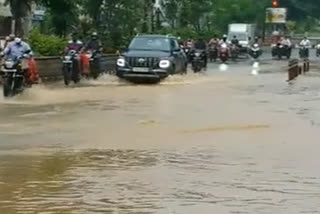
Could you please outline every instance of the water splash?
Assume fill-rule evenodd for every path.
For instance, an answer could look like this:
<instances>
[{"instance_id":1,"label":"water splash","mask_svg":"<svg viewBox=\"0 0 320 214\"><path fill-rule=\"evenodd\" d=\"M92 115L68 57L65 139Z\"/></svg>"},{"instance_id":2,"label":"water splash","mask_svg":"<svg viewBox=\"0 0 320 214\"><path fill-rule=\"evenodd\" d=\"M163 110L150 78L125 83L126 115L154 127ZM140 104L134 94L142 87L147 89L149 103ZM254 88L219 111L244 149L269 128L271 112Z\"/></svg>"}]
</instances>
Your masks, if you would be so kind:
<instances>
[{"instance_id":1,"label":"water splash","mask_svg":"<svg viewBox=\"0 0 320 214\"><path fill-rule=\"evenodd\" d=\"M252 71L251 74L255 76L257 76L258 75L260 70L260 66L259 62L254 62L252 67Z\"/></svg>"}]
</instances>

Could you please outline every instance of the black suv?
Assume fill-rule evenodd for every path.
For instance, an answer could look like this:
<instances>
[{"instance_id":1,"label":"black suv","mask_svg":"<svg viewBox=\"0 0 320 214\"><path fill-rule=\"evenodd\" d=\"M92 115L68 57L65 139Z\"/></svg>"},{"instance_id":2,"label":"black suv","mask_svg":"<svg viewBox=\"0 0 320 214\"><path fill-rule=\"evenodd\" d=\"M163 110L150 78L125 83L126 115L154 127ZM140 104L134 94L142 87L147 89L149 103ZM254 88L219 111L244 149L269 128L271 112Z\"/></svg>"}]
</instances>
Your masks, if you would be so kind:
<instances>
[{"instance_id":1,"label":"black suv","mask_svg":"<svg viewBox=\"0 0 320 214\"><path fill-rule=\"evenodd\" d=\"M181 49L178 42L177 38L172 36L156 35L137 35L132 41L128 48L120 54L122 55L117 59L116 73L118 77L126 79L130 81L147 79L158 80L164 79L170 75L180 73L182 74L186 72L187 68L187 59L185 53Z\"/></svg>"}]
</instances>

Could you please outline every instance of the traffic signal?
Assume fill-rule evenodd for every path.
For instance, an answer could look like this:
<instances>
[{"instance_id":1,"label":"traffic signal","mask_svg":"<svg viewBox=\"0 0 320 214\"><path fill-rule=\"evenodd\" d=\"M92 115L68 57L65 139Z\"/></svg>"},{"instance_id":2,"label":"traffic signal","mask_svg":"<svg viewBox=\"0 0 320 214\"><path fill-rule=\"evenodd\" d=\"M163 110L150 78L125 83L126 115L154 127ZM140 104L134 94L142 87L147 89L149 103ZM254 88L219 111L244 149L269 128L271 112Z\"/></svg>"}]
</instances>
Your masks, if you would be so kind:
<instances>
[{"instance_id":1,"label":"traffic signal","mask_svg":"<svg viewBox=\"0 0 320 214\"><path fill-rule=\"evenodd\" d=\"M279 5L278 0L273 0L272 3L273 8L274 7L278 7Z\"/></svg>"}]
</instances>

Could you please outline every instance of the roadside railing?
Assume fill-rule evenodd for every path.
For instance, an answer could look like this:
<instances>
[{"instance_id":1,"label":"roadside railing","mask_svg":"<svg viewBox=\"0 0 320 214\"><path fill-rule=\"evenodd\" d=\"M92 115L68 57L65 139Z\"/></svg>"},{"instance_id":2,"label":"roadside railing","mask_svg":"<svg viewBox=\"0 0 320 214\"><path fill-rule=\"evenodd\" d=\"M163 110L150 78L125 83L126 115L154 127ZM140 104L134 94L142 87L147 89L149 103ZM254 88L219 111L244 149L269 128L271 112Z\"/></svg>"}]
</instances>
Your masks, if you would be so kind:
<instances>
[{"instance_id":1,"label":"roadside railing","mask_svg":"<svg viewBox=\"0 0 320 214\"><path fill-rule=\"evenodd\" d=\"M52 57L35 57L35 59L37 63L37 68L41 79L45 80L58 79L62 78L62 62L61 57L57 57L56 56ZM101 66L102 72L107 73L114 73L116 66L116 61L118 57L118 55L116 54L110 54L106 55L101 56Z\"/></svg>"},{"instance_id":2,"label":"roadside railing","mask_svg":"<svg viewBox=\"0 0 320 214\"><path fill-rule=\"evenodd\" d=\"M289 61L288 68L288 79L287 81L289 82L295 79L300 75L305 74L305 73L310 71L310 63L309 59L303 59L300 63L298 59L293 59Z\"/></svg>"}]
</instances>

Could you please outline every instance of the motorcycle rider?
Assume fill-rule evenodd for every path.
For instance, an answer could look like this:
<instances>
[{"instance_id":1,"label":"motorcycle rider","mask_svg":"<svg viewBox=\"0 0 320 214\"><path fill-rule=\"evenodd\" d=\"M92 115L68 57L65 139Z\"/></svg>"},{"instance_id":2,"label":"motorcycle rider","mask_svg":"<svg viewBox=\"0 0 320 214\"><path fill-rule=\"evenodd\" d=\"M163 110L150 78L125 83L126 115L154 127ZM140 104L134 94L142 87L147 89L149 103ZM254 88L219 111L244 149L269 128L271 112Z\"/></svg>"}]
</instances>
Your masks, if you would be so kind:
<instances>
[{"instance_id":1,"label":"motorcycle rider","mask_svg":"<svg viewBox=\"0 0 320 214\"><path fill-rule=\"evenodd\" d=\"M311 43L309 39L307 37L303 37L305 38L300 42L300 46L304 46L310 48L311 47Z\"/></svg>"},{"instance_id":2,"label":"motorcycle rider","mask_svg":"<svg viewBox=\"0 0 320 214\"><path fill-rule=\"evenodd\" d=\"M202 35L201 34L199 38L194 44L194 48L195 50L199 50L203 51L204 69L205 68L207 68L207 44L204 39Z\"/></svg>"},{"instance_id":3,"label":"motorcycle rider","mask_svg":"<svg viewBox=\"0 0 320 214\"><path fill-rule=\"evenodd\" d=\"M222 40L220 40L219 45L221 46L223 44L227 44L227 35L224 34L222 38Z\"/></svg>"},{"instance_id":4,"label":"motorcycle rider","mask_svg":"<svg viewBox=\"0 0 320 214\"><path fill-rule=\"evenodd\" d=\"M85 45L83 49L85 50L83 51L90 51L88 50L95 52L101 52L102 50L102 43L98 36L97 32L93 32L91 35L91 37L87 43Z\"/></svg>"},{"instance_id":5,"label":"motorcycle rider","mask_svg":"<svg viewBox=\"0 0 320 214\"><path fill-rule=\"evenodd\" d=\"M68 44L66 48L66 51L74 50L74 51L78 52L82 49L83 45L82 41L78 39L78 37L77 33L73 33L72 35L72 39L68 42Z\"/></svg>"},{"instance_id":6,"label":"motorcycle rider","mask_svg":"<svg viewBox=\"0 0 320 214\"><path fill-rule=\"evenodd\" d=\"M307 56L309 56L309 48L311 48L311 44L310 40L306 37L305 36L301 42L300 41L300 46L303 47L305 47L307 49L306 52Z\"/></svg>"},{"instance_id":7,"label":"motorcycle rider","mask_svg":"<svg viewBox=\"0 0 320 214\"><path fill-rule=\"evenodd\" d=\"M22 64L22 70L23 70L26 77L26 81L32 84L37 82L39 78L38 71L37 73L35 61L32 57L33 54L31 48L28 43L24 42L21 38L17 37L16 37L13 42L10 42L5 49L3 53L4 59L11 56L16 57L23 57Z\"/></svg>"},{"instance_id":8,"label":"motorcycle rider","mask_svg":"<svg viewBox=\"0 0 320 214\"><path fill-rule=\"evenodd\" d=\"M234 35L232 41L231 39L231 44L236 45L238 48L239 44L239 40L238 40L236 35Z\"/></svg>"},{"instance_id":9,"label":"motorcycle rider","mask_svg":"<svg viewBox=\"0 0 320 214\"><path fill-rule=\"evenodd\" d=\"M214 36L209 42L209 46L211 47L218 46L219 42L219 40L215 34Z\"/></svg>"}]
</instances>

